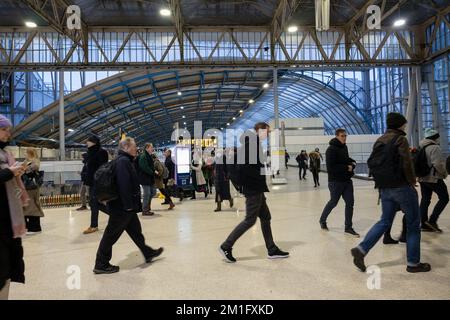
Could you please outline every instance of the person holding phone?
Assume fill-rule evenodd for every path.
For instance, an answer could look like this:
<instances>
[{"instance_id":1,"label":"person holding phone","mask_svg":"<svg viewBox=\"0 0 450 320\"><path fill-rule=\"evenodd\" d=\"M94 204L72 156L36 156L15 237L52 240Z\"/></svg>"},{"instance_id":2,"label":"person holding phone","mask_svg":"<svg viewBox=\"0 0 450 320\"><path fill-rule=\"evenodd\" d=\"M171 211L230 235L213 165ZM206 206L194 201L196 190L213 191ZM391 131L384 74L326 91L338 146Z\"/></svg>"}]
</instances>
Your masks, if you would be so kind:
<instances>
[{"instance_id":1,"label":"person holding phone","mask_svg":"<svg viewBox=\"0 0 450 320\"><path fill-rule=\"evenodd\" d=\"M25 267L23 259L23 250L21 238L26 231L22 208L27 205L28 198L20 177L24 172L24 167L15 161L12 155L5 150L8 145L9 137L10 139L12 125L9 119L0 114L0 300L4 300L8 299L10 281L15 282L24 283L25 279L24 275Z\"/></svg>"},{"instance_id":2,"label":"person holding phone","mask_svg":"<svg viewBox=\"0 0 450 320\"><path fill-rule=\"evenodd\" d=\"M42 231L40 220L44 215L40 201L40 187L42 182L41 179L42 179L40 171L40 160L36 149L32 148L26 148L26 158L23 164L25 167L25 172L22 179L30 199L30 205L23 209L26 222L27 232L28 235L39 233Z\"/></svg>"}]
</instances>

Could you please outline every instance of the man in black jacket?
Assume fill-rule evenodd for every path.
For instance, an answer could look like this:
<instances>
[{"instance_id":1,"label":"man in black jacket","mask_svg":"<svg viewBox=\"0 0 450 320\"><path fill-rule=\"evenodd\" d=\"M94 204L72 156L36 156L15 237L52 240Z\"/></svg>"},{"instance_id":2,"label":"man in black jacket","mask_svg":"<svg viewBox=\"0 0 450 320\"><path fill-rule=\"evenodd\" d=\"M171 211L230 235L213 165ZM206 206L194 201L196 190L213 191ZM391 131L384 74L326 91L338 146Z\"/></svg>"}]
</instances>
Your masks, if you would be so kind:
<instances>
[{"instance_id":1,"label":"man in black jacket","mask_svg":"<svg viewBox=\"0 0 450 320\"><path fill-rule=\"evenodd\" d=\"M219 251L223 256L227 262L233 263L237 261L232 254L232 248L235 242L249 229L256 223L258 216L260 219L262 231L268 252L268 259L286 258L289 256L289 252L284 252L277 247L273 240L270 222L271 216L265 197L264 192L269 192L266 182L266 176L262 170L264 167L264 158L262 150L261 141L266 139L269 133L270 128L268 124L264 123L257 123L254 128L255 131L247 131L241 138L241 143L243 146L238 157L239 172L241 176L241 182L242 192L246 198L246 217L231 233L222 245L220 246Z\"/></svg>"},{"instance_id":2,"label":"man in black jacket","mask_svg":"<svg viewBox=\"0 0 450 320\"><path fill-rule=\"evenodd\" d=\"M354 193L353 184L351 179L354 174L354 169L356 166L356 161L350 158L346 144L347 134L344 129L336 129L336 137L329 142L330 145L326 152L326 163L328 174L328 184L331 198L325 207L320 218L320 223L322 230L328 231L326 220L331 212L337 205L340 198L343 197L345 204L345 233L355 237L359 237L359 234L354 231L352 222L354 202Z\"/></svg>"},{"instance_id":3,"label":"man in black jacket","mask_svg":"<svg viewBox=\"0 0 450 320\"><path fill-rule=\"evenodd\" d=\"M95 186L94 181L94 177L95 173L101 165L108 162L108 155L107 151L101 148L100 139L96 135L92 135L92 136L88 138L87 143L88 150L87 154L86 167L87 167L86 174L85 183L89 188L89 203L91 210L91 222L90 227L83 232L85 234L89 234L98 231L98 224L99 204L97 200Z\"/></svg>"},{"instance_id":4,"label":"man in black jacket","mask_svg":"<svg viewBox=\"0 0 450 320\"><path fill-rule=\"evenodd\" d=\"M118 199L108 202L107 207L110 217L106 228L98 249L95 264L94 273L99 274L114 273L119 271L119 267L111 265L109 262L112 256L112 247L120 237L125 230L144 256L146 263L149 263L163 252L163 247L155 250L145 244L145 240L137 213L142 211L141 197L139 181L133 161L137 155L137 148L134 139L128 137L119 143L119 153L115 165L115 173L117 188L119 195Z\"/></svg>"}]
</instances>

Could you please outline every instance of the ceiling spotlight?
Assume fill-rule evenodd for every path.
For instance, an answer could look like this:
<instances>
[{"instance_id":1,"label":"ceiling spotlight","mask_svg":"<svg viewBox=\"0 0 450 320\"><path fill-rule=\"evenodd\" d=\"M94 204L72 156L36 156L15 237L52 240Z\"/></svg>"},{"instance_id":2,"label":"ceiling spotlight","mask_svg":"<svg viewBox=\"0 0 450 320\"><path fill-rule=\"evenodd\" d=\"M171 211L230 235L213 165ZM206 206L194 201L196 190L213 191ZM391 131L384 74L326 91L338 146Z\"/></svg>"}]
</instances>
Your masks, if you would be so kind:
<instances>
[{"instance_id":1,"label":"ceiling spotlight","mask_svg":"<svg viewBox=\"0 0 450 320\"><path fill-rule=\"evenodd\" d=\"M222 127L219 129L223 130L225 128Z\"/></svg>"},{"instance_id":2,"label":"ceiling spotlight","mask_svg":"<svg viewBox=\"0 0 450 320\"><path fill-rule=\"evenodd\" d=\"M231 124L229 123L225 124L228 126Z\"/></svg>"},{"instance_id":3,"label":"ceiling spotlight","mask_svg":"<svg viewBox=\"0 0 450 320\"><path fill-rule=\"evenodd\" d=\"M180 109L184 109L184 106L181 106Z\"/></svg>"},{"instance_id":4,"label":"ceiling spotlight","mask_svg":"<svg viewBox=\"0 0 450 320\"><path fill-rule=\"evenodd\" d=\"M298 31L298 27L294 25L293 26L289 26L288 28L288 32L293 33L293 32L297 32Z\"/></svg>"},{"instance_id":5,"label":"ceiling spotlight","mask_svg":"<svg viewBox=\"0 0 450 320\"><path fill-rule=\"evenodd\" d=\"M403 26L406 24L406 20L404 19L399 19L394 22L394 27L398 27Z\"/></svg>"},{"instance_id":6,"label":"ceiling spotlight","mask_svg":"<svg viewBox=\"0 0 450 320\"><path fill-rule=\"evenodd\" d=\"M267 83L266 82L263 86L264 90L265 89L269 88L269 84Z\"/></svg>"},{"instance_id":7,"label":"ceiling spotlight","mask_svg":"<svg viewBox=\"0 0 450 320\"><path fill-rule=\"evenodd\" d=\"M183 94L181 93L183 92L179 91L177 92L178 96L181 96Z\"/></svg>"},{"instance_id":8,"label":"ceiling spotlight","mask_svg":"<svg viewBox=\"0 0 450 320\"><path fill-rule=\"evenodd\" d=\"M25 24L26 27L32 28L36 28L37 26L37 24L31 21L26 21Z\"/></svg>"},{"instance_id":9,"label":"ceiling spotlight","mask_svg":"<svg viewBox=\"0 0 450 320\"><path fill-rule=\"evenodd\" d=\"M70 128L69 127L68 132L74 132L75 130Z\"/></svg>"},{"instance_id":10,"label":"ceiling spotlight","mask_svg":"<svg viewBox=\"0 0 450 320\"><path fill-rule=\"evenodd\" d=\"M254 103L255 102L252 98L251 100L250 98L249 103Z\"/></svg>"},{"instance_id":11,"label":"ceiling spotlight","mask_svg":"<svg viewBox=\"0 0 450 320\"><path fill-rule=\"evenodd\" d=\"M186 125L186 122L182 123L185 125Z\"/></svg>"},{"instance_id":12,"label":"ceiling spotlight","mask_svg":"<svg viewBox=\"0 0 450 320\"><path fill-rule=\"evenodd\" d=\"M242 113L245 111L241 110L238 112Z\"/></svg>"},{"instance_id":13,"label":"ceiling spotlight","mask_svg":"<svg viewBox=\"0 0 450 320\"><path fill-rule=\"evenodd\" d=\"M185 116L185 115L183 115L182 117L184 120Z\"/></svg>"},{"instance_id":14,"label":"ceiling spotlight","mask_svg":"<svg viewBox=\"0 0 450 320\"><path fill-rule=\"evenodd\" d=\"M169 16L171 15L171 11L168 9L161 9L160 11L160 15L163 16Z\"/></svg>"},{"instance_id":15,"label":"ceiling spotlight","mask_svg":"<svg viewBox=\"0 0 450 320\"><path fill-rule=\"evenodd\" d=\"M231 118L234 120L236 120L236 117Z\"/></svg>"}]
</instances>

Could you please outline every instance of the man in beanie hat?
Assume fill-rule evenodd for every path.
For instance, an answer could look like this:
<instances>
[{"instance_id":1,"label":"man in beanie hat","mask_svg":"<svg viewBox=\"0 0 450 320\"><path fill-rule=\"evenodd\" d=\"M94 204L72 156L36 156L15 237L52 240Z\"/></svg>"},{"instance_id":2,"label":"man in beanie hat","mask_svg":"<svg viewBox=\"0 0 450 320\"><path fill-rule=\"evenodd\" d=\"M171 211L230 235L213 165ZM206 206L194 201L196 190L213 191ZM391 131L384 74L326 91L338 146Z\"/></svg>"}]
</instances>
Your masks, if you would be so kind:
<instances>
[{"instance_id":1,"label":"man in beanie hat","mask_svg":"<svg viewBox=\"0 0 450 320\"><path fill-rule=\"evenodd\" d=\"M86 143L88 148L86 164L86 172L85 183L89 188L89 203L91 210L91 222L90 227L86 229L83 233L88 234L98 231L98 222L99 206L96 195L96 191L94 181L94 177L95 173L101 165L108 162L108 155L107 151L102 148L99 137L95 135L93 135L88 138Z\"/></svg>"},{"instance_id":2,"label":"man in beanie hat","mask_svg":"<svg viewBox=\"0 0 450 320\"><path fill-rule=\"evenodd\" d=\"M443 212L449 201L449 194L444 180L448 175L446 168L446 161L439 144L439 133L430 127L425 130L424 139L419 144L419 148L425 149L424 150L426 157L427 164L430 169L428 175L419 178L422 196L420 204L420 208L422 227L422 231L429 231L442 232L437 223L439 216ZM433 192L437 194L439 200L435 206L431 215L428 219L428 209L430 205Z\"/></svg>"},{"instance_id":3,"label":"man in beanie hat","mask_svg":"<svg viewBox=\"0 0 450 320\"><path fill-rule=\"evenodd\" d=\"M418 272L427 272L431 270L430 264L420 262L420 217L417 190L415 188L416 179L413 164L405 131L407 121L404 116L398 113L389 113L387 116L387 132L377 140L374 146L374 152L380 148L390 147L388 155L393 159L386 159L386 162L398 167L391 169L395 173L387 177L389 178L383 181L383 186L378 182L376 186L379 188L382 205L382 215L380 221L375 224L370 230L363 241L356 247L351 250L354 263L361 271L366 272L366 267L363 259L375 245L383 235L392 225L396 212L400 208L404 213L406 217L407 229L407 272L415 273ZM384 151L379 154L386 154Z\"/></svg>"}]
</instances>

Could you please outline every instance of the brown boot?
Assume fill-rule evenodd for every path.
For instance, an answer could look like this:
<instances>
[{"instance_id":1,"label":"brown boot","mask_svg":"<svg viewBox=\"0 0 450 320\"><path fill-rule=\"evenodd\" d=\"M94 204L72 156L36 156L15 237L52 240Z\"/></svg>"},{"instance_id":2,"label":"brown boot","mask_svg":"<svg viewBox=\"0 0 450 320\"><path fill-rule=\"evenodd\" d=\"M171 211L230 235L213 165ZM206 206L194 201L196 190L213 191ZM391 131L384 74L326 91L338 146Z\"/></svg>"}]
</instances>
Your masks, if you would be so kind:
<instances>
[{"instance_id":1,"label":"brown boot","mask_svg":"<svg viewBox=\"0 0 450 320\"><path fill-rule=\"evenodd\" d=\"M172 210L175 206L173 202L170 202L168 210Z\"/></svg>"}]
</instances>

